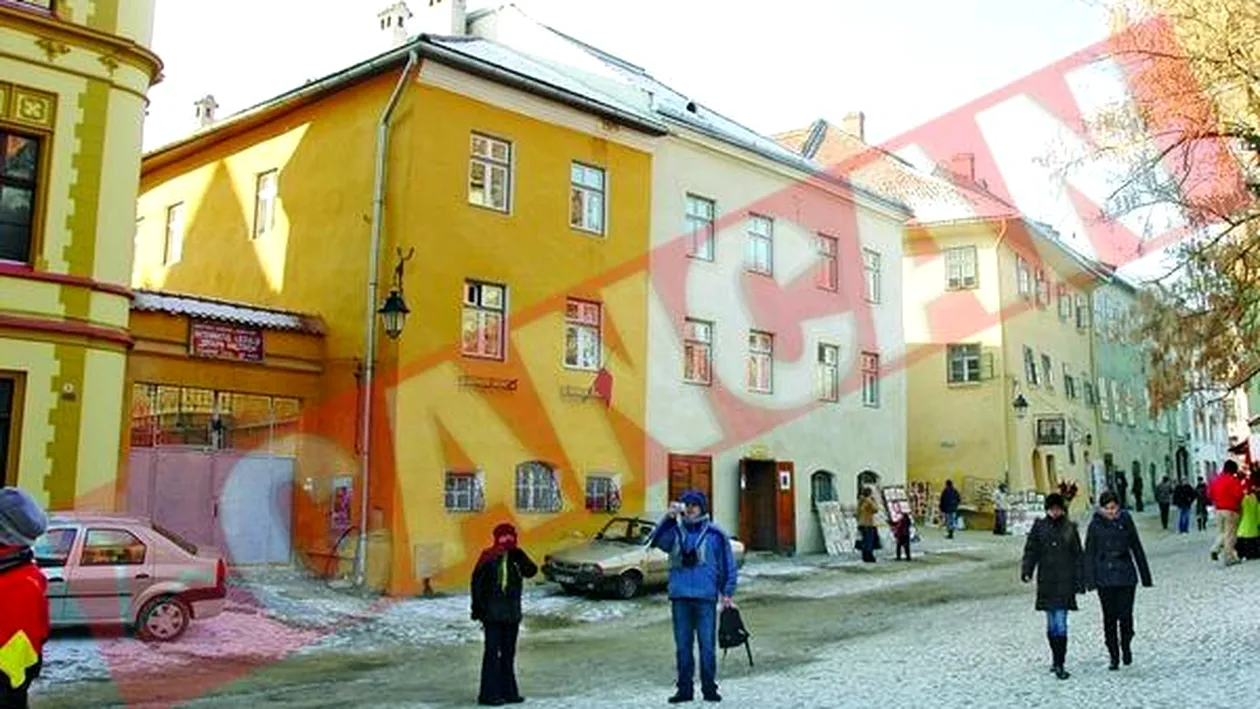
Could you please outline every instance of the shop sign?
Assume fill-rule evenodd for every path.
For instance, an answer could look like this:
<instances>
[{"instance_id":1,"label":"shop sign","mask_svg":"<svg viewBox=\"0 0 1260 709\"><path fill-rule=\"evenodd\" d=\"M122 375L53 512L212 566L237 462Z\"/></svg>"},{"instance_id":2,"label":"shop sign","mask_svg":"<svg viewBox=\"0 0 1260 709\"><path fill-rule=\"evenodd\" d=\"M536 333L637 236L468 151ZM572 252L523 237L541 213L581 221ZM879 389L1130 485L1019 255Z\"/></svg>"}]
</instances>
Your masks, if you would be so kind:
<instances>
[{"instance_id":1,"label":"shop sign","mask_svg":"<svg viewBox=\"0 0 1260 709\"><path fill-rule=\"evenodd\" d=\"M189 343L190 355L194 357L256 362L260 362L264 359L262 330L255 328L243 327L203 321L193 321L190 328Z\"/></svg>"}]
</instances>

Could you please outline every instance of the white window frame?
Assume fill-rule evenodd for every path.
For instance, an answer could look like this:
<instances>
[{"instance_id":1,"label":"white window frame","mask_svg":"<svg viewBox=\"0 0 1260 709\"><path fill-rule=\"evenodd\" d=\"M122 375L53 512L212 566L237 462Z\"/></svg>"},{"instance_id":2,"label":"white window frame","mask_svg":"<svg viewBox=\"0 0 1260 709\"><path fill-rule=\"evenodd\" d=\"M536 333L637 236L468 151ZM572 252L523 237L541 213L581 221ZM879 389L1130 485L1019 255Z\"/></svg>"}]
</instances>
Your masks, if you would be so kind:
<instances>
[{"instance_id":1,"label":"white window frame","mask_svg":"<svg viewBox=\"0 0 1260 709\"><path fill-rule=\"evenodd\" d=\"M840 400L841 385L840 366L840 347L834 344L826 343L818 343L818 396L821 401L836 402Z\"/></svg>"},{"instance_id":2,"label":"white window frame","mask_svg":"<svg viewBox=\"0 0 1260 709\"><path fill-rule=\"evenodd\" d=\"M817 234L815 242L816 250L820 263L816 278L816 288L832 292L838 292L840 285L840 270L839 239L825 234Z\"/></svg>"},{"instance_id":3,"label":"white window frame","mask_svg":"<svg viewBox=\"0 0 1260 709\"><path fill-rule=\"evenodd\" d=\"M1099 409L1101 419L1105 422L1111 422L1111 403L1107 380L1103 377L1099 377L1097 384L1097 392Z\"/></svg>"},{"instance_id":4,"label":"white window frame","mask_svg":"<svg viewBox=\"0 0 1260 709\"><path fill-rule=\"evenodd\" d=\"M863 263L866 280L866 301L875 305L881 302L882 281L881 266L882 257L878 251L868 248L863 248Z\"/></svg>"},{"instance_id":5,"label":"white window frame","mask_svg":"<svg viewBox=\"0 0 1260 709\"><path fill-rule=\"evenodd\" d=\"M872 352L861 352L862 401L864 406L871 408L879 408L880 404L879 387L879 354Z\"/></svg>"},{"instance_id":6,"label":"white window frame","mask_svg":"<svg viewBox=\"0 0 1260 709\"><path fill-rule=\"evenodd\" d=\"M1036 301L1039 308L1044 309L1048 306L1050 299L1050 294L1049 281L1046 272L1044 268L1038 268L1035 275L1036 285Z\"/></svg>"},{"instance_id":7,"label":"white window frame","mask_svg":"<svg viewBox=\"0 0 1260 709\"><path fill-rule=\"evenodd\" d=\"M602 365L602 319L603 311L601 303L579 298L567 298L565 313L565 333L563 361L565 368L586 371L598 371ZM570 345L571 341L575 346L570 357Z\"/></svg>"},{"instance_id":8,"label":"white window frame","mask_svg":"<svg viewBox=\"0 0 1260 709\"><path fill-rule=\"evenodd\" d=\"M604 168L576 161L571 163L570 218L570 227L594 235L603 236L606 232L608 203L607 202L607 172ZM591 205L592 200L597 200L599 206L593 209ZM592 218L598 222L592 224Z\"/></svg>"},{"instance_id":9,"label":"white window frame","mask_svg":"<svg viewBox=\"0 0 1260 709\"><path fill-rule=\"evenodd\" d=\"M1032 348L1028 346L1024 346L1023 350L1024 370L1025 379L1030 387L1038 387L1040 383L1038 368L1038 362L1036 354Z\"/></svg>"},{"instance_id":10,"label":"white window frame","mask_svg":"<svg viewBox=\"0 0 1260 709\"><path fill-rule=\"evenodd\" d=\"M1040 361L1042 369L1042 375L1044 384L1047 391L1053 391L1055 387L1053 361L1051 356L1043 352L1040 356Z\"/></svg>"},{"instance_id":11,"label":"white window frame","mask_svg":"<svg viewBox=\"0 0 1260 709\"><path fill-rule=\"evenodd\" d=\"M541 461L526 461L517 466L515 472L515 503L518 512L533 513L556 513L564 509L558 473L554 467Z\"/></svg>"},{"instance_id":12,"label":"white window frame","mask_svg":"<svg viewBox=\"0 0 1260 709\"><path fill-rule=\"evenodd\" d=\"M507 214L511 211L513 180L513 145L511 141L474 131L470 134L468 188L468 200L471 205ZM493 197L493 183L496 175L500 175L503 181L502 196L502 204L495 204ZM475 173L479 167L484 175L478 198ZM495 156L495 147L502 148L503 156Z\"/></svg>"},{"instance_id":13,"label":"white window frame","mask_svg":"<svg viewBox=\"0 0 1260 709\"><path fill-rule=\"evenodd\" d=\"M464 291L461 307L461 355L467 357L504 361L507 355L507 310L508 288L504 285L470 279L465 279L463 287ZM473 313L477 323L477 346L473 351L467 348L463 336L464 324L467 320L469 313ZM488 343L486 321L495 313L498 317L498 335L499 353L487 352ZM486 293L498 291L499 296L498 305L487 304Z\"/></svg>"},{"instance_id":14,"label":"white window frame","mask_svg":"<svg viewBox=\"0 0 1260 709\"><path fill-rule=\"evenodd\" d=\"M1088 330L1091 326L1091 311L1089 301L1085 294L1077 294L1075 297L1076 311L1076 325L1079 330Z\"/></svg>"},{"instance_id":15,"label":"white window frame","mask_svg":"<svg viewBox=\"0 0 1260 709\"><path fill-rule=\"evenodd\" d=\"M707 386L712 384L713 370L713 338L714 324L710 321L688 317L684 322L683 340L684 344L683 352L684 364L683 380L687 383ZM695 360L691 353L698 352L702 353L704 365L703 376L698 376L699 373L692 371L692 364Z\"/></svg>"},{"instance_id":16,"label":"white window frame","mask_svg":"<svg viewBox=\"0 0 1260 709\"><path fill-rule=\"evenodd\" d=\"M169 205L166 209L166 215L163 254L163 266L169 266L181 262L186 229L186 210L185 203L181 201Z\"/></svg>"},{"instance_id":17,"label":"white window frame","mask_svg":"<svg viewBox=\"0 0 1260 709\"><path fill-rule=\"evenodd\" d=\"M769 276L773 275L774 253L774 219L760 214L749 213L746 225L745 270L751 273Z\"/></svg>"},{"instance_id":18,"label":"white window frame","mask_svg":"<svg viewBox=\"0 0 1260 709\"><path fill-rule=\"evenodd\" d=\"M946 290L969 290L978 288L978 249L974 246L950 247L944 250L944 254L946 277Z\"/></svg>"},{"instance_id":19,"label":"white window frame","mask_svg":"<svg viewBox=\"0 0 1260 709\"><path fill-rule=\"evenodd\" d=\"M1073 297L1065 282L1058 285L1057 299L1059 319L1063 322L1068 322L1072 316L1072 309Z\"/></svg>"},{"instance_id":20,"label":"white window frame","mask_svg":"<svg viewBox=\"0 0 1260 709\"><path fill-rule=\"evenodd\" d=\"M688 257L709 262L715 261L716 202L712 199L687 192L685 199L685 219Z\"/></svg>"},{"instance_id":21,"label":"white window frame","mask_svg":"<svg viewBox=\"0 0 1260 709\"><path fill-rule=\"evenodd\" d=\"M479 495L478 475L474 472L462 471L446 471L444 478L444 501L445 511L449 513L461 513L478 512L481 508L478 503Z\"/></svg>"},{"instance_id":22,"label":"white window frame","mask_svg":"<svg viewBox=\"0 0 1260 709\"><path fill-rule=\"evenodd\" d=\"M767 332L754 330L750 330L748 336L748 345L746 375L746 386L748 391L755 393L769 394L773 393L774 353L774 334Z\"/></svg>"},{"instance_id":23,"label":"white window frame","mask_svg":"<svg viewBox=\"0 0 1260 709\"><path fill-rule=\"evenodd\" d=\"M1033 287L1031 273L1028 262L1020 255L1016 255L1017 293L1024 298L1030 298L1033 292Z\"/></svg>"},{"instance_id":24,"label":"white window frame","mask_svg":"<svg viewBox=\"0 0 1260 709\"><path fill-rule=\"evenodd\" d=\"M276 212L278 205L278 169L272 169L256 174L256 182L253 239L258 239L274 231Z\"/></svg>"},{"instance_id":25,"label":"white window frame","mask_svg":"<svg viewBox=\"0 0 1260 709\"><path fill-rule=\"evenodd\" d=\"M1070 369L1066 363L1062 363L1062 373L1065 396L1070 400L1076 400L1078 396L1075 377L1070 373Z\"/></svg>"},{"instance_id":26,"label":"white window frame","mask_svg":"<svg viewBox=\"0 0 1260 709\"><path fill-rule=\"evenodd\" d=\"M605 513L610 511L609 504L617 490L616 476L606 473L593 473L587 475L585 482L583 505L585 510L589 512ZM590 504L592 497L603 498L603 505L597 509ZM592 486L603 490L597 490L593 496L592 492Z\"/></svg>"},{"instance_id":27,"label":"white window frame","mask_svg":"<svg viewBox=\"0 0 1260 709\"><path fill-rule=\"evenodd\" d=\"M956 343L947 345L946 355L947 373L947 384L967 384L978 383L982 381L982 364L983 354L981 345L977 343ZM961 376L956 376L955 363L961 364Z\"/></svg>"}]
</instances>

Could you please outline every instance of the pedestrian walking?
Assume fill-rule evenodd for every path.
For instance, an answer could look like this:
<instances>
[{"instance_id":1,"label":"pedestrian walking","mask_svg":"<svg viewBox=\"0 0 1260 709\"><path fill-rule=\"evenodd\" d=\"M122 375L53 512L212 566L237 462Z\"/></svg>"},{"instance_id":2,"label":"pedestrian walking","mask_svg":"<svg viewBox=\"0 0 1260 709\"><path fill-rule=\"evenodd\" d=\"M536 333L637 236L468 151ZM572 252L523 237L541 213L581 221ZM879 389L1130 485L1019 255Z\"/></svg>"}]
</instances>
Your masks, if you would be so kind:
<instances>
[{"instance_id":1,"label":"pedestrian walking","mask_svg":"<svg viewBox=\"0 0 1260 709\"><path fill-rule=\"evenodd\" d=\"M1110 661L1109 670L1117 670L1121 662L1127 666L1133 663L1131 643L1134 636L1133 609L1136 586L1140 578L1143 587L1148 588L1152 586L1151 574L1136 526L1127 511L1121 509L1115 493L1105 492L1100 496L1100 504L1088 528L1084 552L1085 590L1097 590L1102 609L1104 638Z\"/></svg>"},{"instance_id":2,"label":"pedestrian walking","mask_svg":"<svg viewBox=\"0 0 1260 709\"><path fill-rule=\"evenodd\" d=\"M906 561L911 561L911 538L912 534L910 514L902 513L893 525L893 533L896 543L896 559L901 561L903 549Z\"/></svg>"},{"instance_id":3,"label":"pedestrian walking","mask_svg":"<svg viewBox=\"0 0 1260 709\"><path fill-rule=\"evenodd\" d=\"M0 610L0 675L0 709L27 709L30 685L39 677L42 667L42 650L49 634L49 609L46 578L36 565L31 547L46 530L48 517L31 496L18 487L0 487Z\"/></svg>"},{"instance_id":4,"label":"pedestrian walking","mask_svg":"<svg viewBox=\"0 0 1260 709\"><path fill-rule=\"evenodd\" d=\"M1006 535L1009 510L1008 488L1006 483L1000 483L993 494L994 516L994 526L993 531L995 535Z\"/></svg>"},{"instance_id":5,"label":"pedestrian walking","mask_svg":"<svg viewBox=\"0 0 1260 709\"><path fill-rule=\"evenodd\" d=\"M857 514L857 518L862 558L863 563L873 563L877 561L874 552L876 547L877 533L875 519L879 511L878 503L874 499L873 491L868 487L863 487L860 493Z\"/></svg>"},{"instance_id":6,"label":"pedestrian walking","mask_svg":"<svg viewBox=\"0 0 1260 709\"><path fill-rule=\"evenodd\" d=\"M1216 510L1218 522L1218 534L1210 551L1210 557L1215 562L1223 553L1225 566L1230 566L1239 562L1236 550L1236 541L1242 503L1246 492L1244 484L1240 477L1237 463L1233 460L1227 460L1222 470L1213 480L1208 490L1208 495Z\"/></svg>"},{"instance_id":7,"label":"pedestrian walking","mask_svg":"<svg viewBox=\"0 0 1260 709\"><path fill-rule=\"evenodd\" d=\"M1202 477L1199 477L1198 482L1195 488L1195 518L1198 531L1206 531L1208 524L1208 509L1211 504L1209 493L1209 487Z\"/></svg>"},{"instance_id":8,"label":"pedestrian walking","mask_svg":"<svg viewBox=\"0 0 1260 709\"><path fill-rule=\"evenodd\" d=\"M952 480L947 480L940 497L939 508L944 518L947 531L947 538L952 539L957 525L958 511L961 504L961 497Z\"/></svg>"},{"instance_id":9,"label":"pedestrian walking","mask_svg":"<svg viewBox=\"0 0 1260 709\"><path fill-rule=\"evenodd\" d=\"M1174 486L1168 476L1164 476L1155 489L1155 499L1160 511L1161 523L1163 529L1168 530L1171 502L1172 502Z\"/></svg>"},{"instance_id":10,"label":"pedestrian walking","mask_svg":"<svg viewBox=\"0 0 1260 709\"><path fill-rule=\"evenodd\" d=\"M1046 515L1035 522L1027 537L1021 565L1021 580L1026 583L1032 580L1035 572L1037 587L1035 609L1046 613L1047 620L1047 639L1052 655L1052 671L1060 680L1071 677L1065 668L1068 639L1068 612L1077 610L1076 595L1084 591L1083 553L1079 533L1075 524L1066 518L1066 502L1062 495L1053 493L1045 497Z\"/></svg>"},{"instance_id":11,"label":"pedestrian walking","mask_svg":"<svg viewBox=\"0 0 1260 709\"><path fill-rule=\"evenodd\" d=\"M670 568L668 585L676 650L677 690L668 703L691 702L694 697L695 658L692 649L698 640L702 697L709 702L721 702L716 681L716 642L717 606L732 608L738 573L736 563L728 535L708 517L706 495L697 491L688 491L659 524L654 533L652 544L670 555Z\"/></svg>"},{"instance_id":12,"label":"pedestrian walking","mask_svg":"<svg viewBox=\"0 0 1260 709\"><path fill-rule=\"evenodd\" d=\"M1127 501L1128 483L1127 478L1123 471L1117 471L1115 475L1115 486L1119 504L1122 509L1128 508Z\"/></svg>"},{"instance_id":13,"label":"pedestrian walking","mask_svg":"<svg viewBox=\"0 0 1260 709\"><path fill-rule=\"evenodd\" d=\"M473 573L471 585L472 619L482 623L485 641L478 704L492 706L524 702L517 683L514 664L522 614L521 599L524 579L535 577L538 570L536 564L518 545L517 531L511 524L503 523L493 529L493 545L482 552Z\"/></svg>"},{"instance_id":14,"label":"pedestrian walking","mask_svg":"<svg viewBox=\"0 0 1260 709\"><path fill-rule=\"evenodd\" d=\"M1182 479L1173 490L1173 504L1178 509L1177 534L1189 534L1190 528L1191 510L1195 503L1197 496L1195 489Z\"/></svg>"},{"instance_id":15,"label":"pedestrian walking","mask_svg":"<svg viewBox=\"0 0 1260 709\"><path fill-rule=\"evenodd\" d=\"M1137 472L1132 483L1132 492L1134 500L1134 508L1139 513L1144 512L1144 502L1143 498L1144 486L1143 479L1141 473Z\"/></svg>"},{"instance_id":16,"label":"pedestrian walking","mask_svg":"<svg viewBox=\"0 0 1260 709\"><path fill-rule=\"evenodd\" d=\"M1238 528L1237 552L1240 559L1255 559L1260 558L1260 471L1253 471L1249 480L1248 491L1243 499Z\"/></svg>"}]
</instances>

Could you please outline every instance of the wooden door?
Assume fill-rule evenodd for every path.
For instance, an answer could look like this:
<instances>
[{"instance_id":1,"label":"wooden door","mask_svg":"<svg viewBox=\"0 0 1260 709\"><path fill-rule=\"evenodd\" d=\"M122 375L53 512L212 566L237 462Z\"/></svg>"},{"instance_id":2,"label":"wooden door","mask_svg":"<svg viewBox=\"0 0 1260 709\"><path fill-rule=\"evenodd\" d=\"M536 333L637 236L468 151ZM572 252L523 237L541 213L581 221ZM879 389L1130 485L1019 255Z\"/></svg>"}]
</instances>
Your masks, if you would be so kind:
<instances>
[{"instance_id":1,"label":"wooden door","mask_svg":"<svg viewBox=\"0 0 1260 709\"><path fill-rule=\"evenodd\" d=\"M742 460L740 466L743 485L740 497L740 537L750 550L767 551L780 551L778 528L779 509L776 467L774 461Z\"/></svg>"},{"instance_id":2,"label":"wooden door","mask_svg":"<svg viewBox=\"0 0 1260 709\"><path fill-rule=\"evenodd\" d=\"M689 490L697 490L703 492L709 501L709 507L713 508L712 481L712 457L704 456L680 455L670 454L668 458L669 479L668 502L678 501L682 494Z\"/></svg>"},{"instance_id":3,"label":"wooden door","mask_svg":"<svg viewBox=\"0 0 1260 709\"><path fill-rule=\"evenodd\" d=\"M777 489L776 527L777 549L780 553L791 554L795 553L796 533L795 504L795 476L794 463L787 461L779 461L776 466L775 485Z\"/></svg>"}]
</instances>

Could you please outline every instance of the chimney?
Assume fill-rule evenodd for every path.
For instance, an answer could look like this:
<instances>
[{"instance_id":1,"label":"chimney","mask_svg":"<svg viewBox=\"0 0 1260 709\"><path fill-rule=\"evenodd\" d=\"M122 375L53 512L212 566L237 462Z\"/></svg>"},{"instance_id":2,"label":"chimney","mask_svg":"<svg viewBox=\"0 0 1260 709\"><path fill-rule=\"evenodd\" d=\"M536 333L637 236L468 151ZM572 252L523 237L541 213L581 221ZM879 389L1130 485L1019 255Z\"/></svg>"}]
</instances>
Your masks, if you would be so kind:
<instances>
[{"instance_id":1,"label":"chimney","mask_svg":"<svg viewBox=\"0 0 1260 709\"><path fill-rule=\"evenodd\" d=\"M958 153L950 158L948 168L951 173L968 181L974 183L976 182L975 165L975 155L972 153Z\"/></svg>"},{"instance_id":2,"label":"chimney","mask_svg":"<svg viewBox=\"0 0 1260 709\"><path fill-rule=\"evenodd\" d=\"M865 134L864 130L865 120L865 116L863 112L859 111L854 111L848 113L843 117L841 127L843 131L865 143Z\"/></svg>"},{"instance_id":3,"label":"chimney","mask_svg":"<svg viewBox=\"0 0 1260 709\"><path fill-rule=\"evenodd\" d=\"M378 13L378 18L380 29L389 39L390 47L396 47L405 43L408 39L407 22L414 16L405 2L399 1L387 7Z\"/></svg>"},{"instance_id":4,"label":"chimney","mask_svg":"<svg viewBox=\"0 0 1260 709\"><path fill-rule=\"evenodd\" d=\"M422 33L447 36L462 36L467 34L467 21L466 0L419 0L424 4L417 12L418 31Z\"/></svg>"},{"instance_id":5,"label":"chimney","mask_svg":"<svg viewBox=\"0 0 1260 709\"><path fill-rule=\"evenodd\" d=\"M212 94L207 94L202 98L194 102L197 125L198 130L211 126L215 121L215 113L218 105Z\"/></svg>"}]
</instances>

